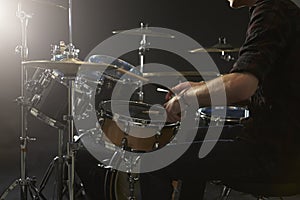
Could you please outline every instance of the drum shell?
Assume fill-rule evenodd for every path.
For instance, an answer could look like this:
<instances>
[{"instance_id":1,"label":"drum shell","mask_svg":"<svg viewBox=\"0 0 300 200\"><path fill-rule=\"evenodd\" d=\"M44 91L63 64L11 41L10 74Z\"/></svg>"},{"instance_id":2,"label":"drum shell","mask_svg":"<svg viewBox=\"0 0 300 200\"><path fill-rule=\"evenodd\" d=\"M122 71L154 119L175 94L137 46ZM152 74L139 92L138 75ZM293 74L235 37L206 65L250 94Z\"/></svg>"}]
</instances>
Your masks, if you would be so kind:
<instances>
[{"instance_id":1,"label":"drum shell","mask_svg":"<svg viewBox=\"0 0 300 200\"><path fill-rule=\"evenodd\" d=\"M161 148L170 142L176 134L179 126L178 123L168 124L162 121L151 122L149 119L144 118L140 118L128 116L124 116L119 113L113 113L110 109L112 101L106 101L101 104L98 118L103 132L107 140L119 147L125 147L132 151L142 152L146 152L155 150ZM115 101L114 104L117 102L118 105L122 107L122 103L123 104L129 103L129 109L137 108L138 106L139 112L146 111L151 107L151 105L143 103L127 101Z\"/></svg>"},{"instance_id":2,"label":"drum shell","mask_svg":"<svg viewBox=\"0 0 300 200\"><path fill-rule=\"evenodd\" d=\"M80 147L80 148L77 152L75 162L76 174L78 175L83 184L86 194L89 199L110 200L127 200L129 193L129 186L128 175L127 173L115 170L112 169L100 162L91 155L84 147ZM137 197L140 192L139 181L137 180L134 185L135 196ZM138 177L137 173L132 175L135 177Z\"/></svg>"},{"instance_id":3,"label":"drum shell","mask_svg":"<svg viewBox=\"0 0 300 200\"><path fill-rule=\"evenodd\" d=\"M132 151L139 151L148 152L164 146L169 143L174 136L178 128L174 126L166 126L161 129L158 134L156 134L157 130L156 127L149 128L149 127L130 126L127 134L122 130L126 129L125 124L118 122L118 124L110 118L105 118L101 126L103 131L104 131L105 135L109 141L118 146L121 147L123 146L124 139L127 141L126 144L130 149ZM139 133L143 137L135 137L131 135L138 135ZM149 135L151 137L145 137L145 135Z\"/></svg>"},{"instance_id":4,"label":"drum shell","mask_svg":"<svg viewBox=\"0 0 300 200\"><path fill-rule=\"evenodd\" d=\"M25 97L28 102L28 109L31 114L40 120L51 126L55 128L64 128L67 123L64 116L68 115L68 86L64 79L64 75L58 71L38 68L35 72L30 81L27 82L26 87L26 93ZM90 103L92 97L94 97L92 89L89 86L82 82L75 80L74 96L73 103L76 112L73 117L82 118L87 110L92 110Z\"/></svg>"},{"instance_id":5,"label":"drum shell","mask_svg":"<svg viewBox=\"0 0 300 200\"><path fill-rule=\"evenodd\" d=\"M30 113L39 119L51 126L60 128L64 126L65 122L63 116L67 114L67 100L66 102L68 92L66 84L63 81L63 75L56 71L38 68L35 72L31 80L27 82L26 86L26 90L25 97L28 104L28 109Z\"/></svg>"}]
</instances>

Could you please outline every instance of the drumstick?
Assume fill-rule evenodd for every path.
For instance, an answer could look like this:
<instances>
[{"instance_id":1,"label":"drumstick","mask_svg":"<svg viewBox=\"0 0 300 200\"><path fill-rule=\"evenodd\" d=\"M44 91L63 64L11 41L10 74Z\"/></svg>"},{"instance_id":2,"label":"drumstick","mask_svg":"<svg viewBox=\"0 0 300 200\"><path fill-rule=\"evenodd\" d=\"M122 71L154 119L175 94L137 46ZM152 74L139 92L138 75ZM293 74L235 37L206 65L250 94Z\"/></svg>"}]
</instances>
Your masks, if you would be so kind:
<instances>
[{"instance_id":1,"label":"drumstick","mask_svg":"<svg viewBox=\"0 0 300 200\"><path fill-rule=\"evenodd\" d=\"M126 70L121 68L117 68L117 70L125 74L126 73L133 77L134 77L140 80L145 82L149 82L149 79L143 77L130 72Z\"/></svg>"},{"instance_id":2,"label":"drumstick","mask_svg":"<svg viewBox=\"0 0 300 200\"><path fill-rule=\"evenodd\" d=\"M161 88L157 88L158 93L159 92L162 92L169 93L170 91L171 95L170 95L168 100L169 100L176 95L176 94L171 91L172 90L168 90Z\"/></svg>"},{"instance_id":3,"label":"drumstick","mask_svg":"<svg viewBox=\"0 0 300 200\"><path fill-rule=\"evenodd\" d=\"M159 92L163 92L168 93L170 91L162 88L160 88L155 89Z\"/></svg>"},{"instance_id":4,"label":"drumstick","mask_svg":"<svg viewBox=\"0 0 300 200\"><path fill-rule=\"evenodd\" d=\"M142 113L147 114L161 114L162 112L155 110L149 110L147 111L142 111Z\"/></svg>"}]
</instances>

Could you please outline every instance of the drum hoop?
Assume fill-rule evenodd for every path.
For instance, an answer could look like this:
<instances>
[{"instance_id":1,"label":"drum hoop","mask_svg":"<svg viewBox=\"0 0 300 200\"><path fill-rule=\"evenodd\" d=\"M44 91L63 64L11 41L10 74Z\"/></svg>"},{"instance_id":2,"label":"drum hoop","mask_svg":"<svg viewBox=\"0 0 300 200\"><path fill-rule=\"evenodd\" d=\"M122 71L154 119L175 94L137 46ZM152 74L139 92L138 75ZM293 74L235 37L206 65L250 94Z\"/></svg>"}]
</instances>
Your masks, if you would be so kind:
<instances>
[{"instance_id":1,"label":"drum hoop","mask_svg":"<svg viewBox=\"0 0 300 200\"><path fill-rule=\"evenodd\" d=\"M50 126L56 128L62 129L65 128L65 125L64 125L60 122L50 117L49 117L40 111L35 108L31 107L29 110L30 114L32 114L34 116L38 119L44 122Z\"/></svg>"},{"instance_id":2,"label":"drum hoop","mask_svg":"<svg viewBox=\"0 0 300 200\"><path fill-rule=\"evenodd\" d=\"M203 119L208 119L212 121L229 122L241 122L241 121L246 119L250 117L249 115L249 111L246 107L228 106L217 106L214 108L221 107L224 109L226 108L228 110L239 110L244 111L245 117L238 117L240 118L225 116L225 119L224 117L216 116L212 116L208 115L202 111L200 110L203 109L207 109L212 107L205 107L199 108L197 112L199 117Z\"/></svg>"},{"instance_id":3,"label":"drum hoop","mask_svg":"<svg viewBox=\"0 0 300 200\"><path fill-rule=\"evenodd\" d=\"M103 109L104 113L103 114L104 116L109 118L115 121L118 121L130 125L134 127L146 127L144 126L151 127L157 127L161 126L162 127L169 127L178 126L180 122L168 123L158 120L154 120L142 119L134 117L124 116L126 115L121 115L117 113L116 114L115 116L112 116L112 113L107 111L104 111L104 109ZM102 108L102 105L114 101L122 102L127 103L132 103L136 105L141 105L148 106L150 107L151 105L146 103L135 101L115 100L109 100L101 102L99 107Z\"/></svg>"}]
</instances>

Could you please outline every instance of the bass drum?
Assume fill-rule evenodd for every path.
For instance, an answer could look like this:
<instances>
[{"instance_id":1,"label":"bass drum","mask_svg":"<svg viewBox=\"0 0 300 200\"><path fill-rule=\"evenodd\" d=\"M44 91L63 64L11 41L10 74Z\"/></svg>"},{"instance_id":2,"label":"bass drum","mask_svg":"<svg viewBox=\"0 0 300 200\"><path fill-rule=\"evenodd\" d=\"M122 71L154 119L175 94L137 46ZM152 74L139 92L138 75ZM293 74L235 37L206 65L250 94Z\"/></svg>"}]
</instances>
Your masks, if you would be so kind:
<instances>
[{"instance_id":1,"label":"bass drum","mask_svg":"<svg viewBox=\"0 0 300 200\"><path fill-rule=\"evenodd\" d=\"M83 185L86 194L88 198L92 200L127 200L130 195L130 186L132 189L132 185L129 181L129 176L127 173L115 170L114 170L100 162L96 159L82 146L77 152L75 165L76 173L80 179ZM132 178L134 179L133 190L133 194L136 200L140 199L140 185L137 174L132 174Z\"/></svg>"},{"instance_id":2,"label":"bass drum","mask_svg":"<svg viewBox=\"0 0 300 200\"><path fill-rule=\"evenodd\" d=\"M105 198L107 200L126 200L131 199L140 200L141 198L141 192L139 180L139 175L137 174L133 174L129 175L129 174L124 172L113 170L115 171L108 171L106 172L105 181L105 191L106 189ZM130 180L134 182L130 183Z\"/></svg>"}]
</instances>

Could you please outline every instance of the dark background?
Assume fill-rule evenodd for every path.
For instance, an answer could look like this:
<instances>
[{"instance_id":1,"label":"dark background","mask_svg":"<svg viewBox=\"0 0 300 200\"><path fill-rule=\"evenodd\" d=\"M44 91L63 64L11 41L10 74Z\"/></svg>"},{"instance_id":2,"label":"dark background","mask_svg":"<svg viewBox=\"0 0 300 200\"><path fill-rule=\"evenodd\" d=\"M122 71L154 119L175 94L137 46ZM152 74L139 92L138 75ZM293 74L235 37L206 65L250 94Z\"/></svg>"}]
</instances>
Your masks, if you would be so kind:
<instances>
[{"instance_id":1,"label":"dark background","mask_svg":"<svg viewBox=\"0 0 300 200\"><path fill-rule=\"evenodd\" d=\"M191 37L204 47L209 47L217 43L220 36L226 37L228 42L234 47L240 47L244 40L244 35L248 21L248 8L236 10L229 8L227 0L214 0L202 1L198 0L182 1L151 0L73 0L73 42L80 51L80 59L84 60L88 53L99 43L111 36L113 30L122 30L138 28L141 22L148 23L149 26L168 28L181 32ZM20 94L21 61L20 56L14 52L15 47L21 43L21 28L20 21L16 16L18 0L0 0L0 112L0 193L14 180L19 177L20 154L19 150L20 122L20 107L14 101ZM25 11L33 16L28 25L28 36L29 60L50 60L50 44L57 44L62 40L68 43L68 11L49 4L28 0L23 0L22 4ZM40 180L48 164L56 154L57 148L57 130L30 116L28 116L28 136L37 138L37 141L28 143L27 164L28 176L36 176ZM222 73L227 73L232 63L220 59L219 53L210 53L213 59ZM43 1L39 2L48 2L67 7L67 0ZM128 62L134 65L138 65L138 56L135 51ZM148 63L157 58L150 51L146 58ZM180 70L186 70L183 65ZM174 63L174 68L179 63Z\"/></svg>"}]
</instances>

